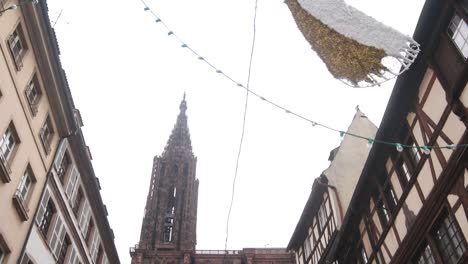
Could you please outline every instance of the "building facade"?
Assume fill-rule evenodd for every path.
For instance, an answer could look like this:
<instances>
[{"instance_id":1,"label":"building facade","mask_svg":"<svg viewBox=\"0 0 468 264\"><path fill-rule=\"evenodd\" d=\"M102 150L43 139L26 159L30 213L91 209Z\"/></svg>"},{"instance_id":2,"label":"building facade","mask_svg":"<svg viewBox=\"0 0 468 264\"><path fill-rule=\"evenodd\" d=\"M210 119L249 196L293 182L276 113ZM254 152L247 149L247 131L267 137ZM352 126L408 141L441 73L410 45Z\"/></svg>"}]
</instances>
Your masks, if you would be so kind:
<instances>
[{"instance_id":1,"label":"building facade","mask_svg":"<svg viewBox=\"0 0 468 264\"><path fill-rule=\"evenodd\" d=\"M427 0L423 9L413 38L421 45L421 52L409 71L398 77L382 121L375 138L389 143L374 144L355 185L350 187L352 194L340 228L333 238L332 246L320 252L318 257L298 259L306 263L384 263L455 264L468 262L468 153L467 148L468 138L467 127L468 91L467 87L468 71L468 14L468 0L443 1ZM298 246L295 253L299 256L306 249L302 243L302 249ZM317 192L326 193L324 187ZM333 197L329 194L322 197Z\"/></svg>"},{"instance_id":2,"label":"building facade","mask_svg":"<svg viewBox=\"0 0 468 264\"><path fill-rule=\"evenodd\" d=\"M175 125L162 155L154 158L152 172L142 225L139 243L134 247L130 248L130 254L132 258L132 264L150 264L169 263L173 264L206 263L285 263L293 263L293 255L284 249L258 249L252 248L240 250L196 250L196 233L198 190L199 181L196 177L196 165L197 159L194 155L192 149L186 114L187 106L185 96L180 105L180 111Z\"/></svg>"},{"instance_id":3,"label":"building facade","mask_svg":"<svg viewBox=\"0 0 468 264\"><path fill-rule=\"evenodd\" d=\"M50 24L46 2L2 0L0 4L0 180L0 263L119 263L111 229L107 220L107 213L99 192L99 184L91 165L89 149L86 145L81 130L82 123L80 115L73 102L66 78L59 59L59 50L54 31ZM17 9L8 8L17 4Z\"/></svg>"},{"instance_id":4,"label":"building facade","mask_svg":"<svg viewBox=\"0 0 468 264\"><path fill-rule=\"evenodd\" d=\"M360 138L345 134L340 146L330 152L329 161L331 162L328 168L314 181L310 195L293 234L288 245L287 249L295 252L297 264L312 263L332 263L333 259L333 253L336 249L338 242L337 236L343 224L344 215L348 209L353 193L362 171L370 150L369 146ZM347 132L352 134L359 135L369 138L373 138L377 130L376 126L358 109Z\"/></svg>"}]
</instances>

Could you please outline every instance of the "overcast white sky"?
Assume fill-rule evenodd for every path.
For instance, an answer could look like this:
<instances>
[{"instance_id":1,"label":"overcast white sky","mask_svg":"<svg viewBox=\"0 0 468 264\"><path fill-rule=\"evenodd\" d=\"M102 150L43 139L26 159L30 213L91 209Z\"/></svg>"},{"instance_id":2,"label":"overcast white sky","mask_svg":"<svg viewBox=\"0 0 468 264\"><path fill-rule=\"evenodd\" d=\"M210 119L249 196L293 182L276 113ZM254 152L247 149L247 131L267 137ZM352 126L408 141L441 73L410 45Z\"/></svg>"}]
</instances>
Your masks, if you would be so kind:
<instances>
[{"instance_id":1,"label":"overcast white sky","mask_svg":"<svg viewBox=\"0 0 468 264\"><path fill-rule=\"evenodd\" d=\"M187 93L189 125L194 152L198 159L197 176L200 181L197 230L198 249L224 249L225 228L242 120L245 93L191 55L159 24L155 23L140 1L95 1L49 0L50 17L54 23L61 9L63 13L55 26L61 51L61 56L76 104L83 116L85 137L92 151L94 168L101 182L103 199L109 211L109 219L122 263L130 263L128 249L138 241L154 155L160 155L175 123L183 93ZM258 99L250 97L243 152L240 163L228 245L231 250L249 247L286 247L306 202L314 178L327 168L329 151L340 143L339 134L316 127L274 108ZM345 131L353 118L357 104L378 126L394 82L370 89L353 89L334 79L307 43L298 29L289 10L282 0L258 0L257 39L250 87L264 96L314 120ZM251 43L254 0L197 0L147 0L148 5L192 48L239 82L246 82ZM348 0L346 2L407 35L412 35L424 0L394 0L390 1Z\"/></svg>"}]
</instances>

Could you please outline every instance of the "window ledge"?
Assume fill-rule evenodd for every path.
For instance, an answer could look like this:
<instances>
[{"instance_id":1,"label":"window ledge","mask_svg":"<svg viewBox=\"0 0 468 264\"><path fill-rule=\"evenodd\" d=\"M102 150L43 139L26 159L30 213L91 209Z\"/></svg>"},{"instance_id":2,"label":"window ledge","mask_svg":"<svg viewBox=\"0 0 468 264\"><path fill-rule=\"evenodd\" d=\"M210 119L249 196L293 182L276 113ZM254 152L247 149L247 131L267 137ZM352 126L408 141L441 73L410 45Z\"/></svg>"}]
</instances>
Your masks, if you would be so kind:
<instances>
[{"instance_id":1,"label":"window ledge","mask_svg":"<svg viewBox=\"0 0 468 264\"><path fill-rule=\"evenodd\" d=\"M22 221L26 221L29 219L28 214L29 210L24 204L23 200L15 193L15 194L13 197L13 203Z\"/></svg>"},{"instance_id":2,"label":"window ledge","mask_svg":"<svg viewBox=\"0 0 468 264\"><path fill-rule=\"evenodd\" d=\"M3 182L6 183L10 182L11 180L10 176L11 170L9 166L8 161L4 158L2 154L0 154L0 177Z\"/></svg>"}]
</instances>

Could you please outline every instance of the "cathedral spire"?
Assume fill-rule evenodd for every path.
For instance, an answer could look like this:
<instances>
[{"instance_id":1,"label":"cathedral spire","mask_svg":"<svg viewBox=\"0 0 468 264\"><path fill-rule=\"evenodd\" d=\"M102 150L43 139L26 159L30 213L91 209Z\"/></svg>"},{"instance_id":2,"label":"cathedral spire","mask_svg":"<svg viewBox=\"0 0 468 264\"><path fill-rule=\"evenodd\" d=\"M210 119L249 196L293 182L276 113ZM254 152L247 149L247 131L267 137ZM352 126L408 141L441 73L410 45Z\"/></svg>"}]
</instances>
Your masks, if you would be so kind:
<instances>
[{"instance_id":1,"label":"cathedral spire","mask_svg":"<svg viewBox=\"0 0 468 264\"><path fill-rule=\"evenodd\" d=\"M175 125L170 136L163 153L163 157L169 155L170 153L174 154L178 153L182 154L183 153L192 153L192 149L190 135L187 122L186 110L187 110L186 94L184 93L183 98L181 102L179 107L180 111Z\"/></svg>"}]
</instances>

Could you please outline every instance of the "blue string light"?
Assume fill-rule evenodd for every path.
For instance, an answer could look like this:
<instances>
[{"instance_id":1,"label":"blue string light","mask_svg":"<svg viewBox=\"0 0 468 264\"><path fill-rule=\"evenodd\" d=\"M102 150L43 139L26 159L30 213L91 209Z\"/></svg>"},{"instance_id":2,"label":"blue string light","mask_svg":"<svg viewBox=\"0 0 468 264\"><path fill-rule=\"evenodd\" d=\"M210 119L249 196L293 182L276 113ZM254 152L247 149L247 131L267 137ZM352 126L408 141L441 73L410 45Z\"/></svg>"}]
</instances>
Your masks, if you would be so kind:
<instances>
[{"instance_id":1,"label":"blue string light","mask_svg":"<svg viewBox=\"0 0 468 264\"><path fill-rule=\"evenodd\" d=\"M155 23L160 23L168 30L168 36L173 36L181 43L181 47L189 49L192 54L197 58L205 63L216 71L216 73L223 75L227 79L232 82L237 86L246 90L251 94L263 101L268 103L274 107L282 110L286 113L294 116L307 122L311 123L313 127L318 126L332 131L339 132L341 138L347 135L365 140L370 148L375 143L387 145L396 147L397 151L401 152L405 149L420 149L425 154L429 155L432 149L448 149L455 150L468 147L468 144L453 144L440 146L436 145L431 146L427 145L420 145L422 146L404 144L397 142L393 142L375 139L339 130L323 124L314 121L302 115L292 111L262 96L241 83L236 81L228 75L208 61L194 50L191 48L171 30L151 8L146 4L144 0L141 0L144 6L144 11L149 11L155 19Z\"/></svg>"}]
</instances>

